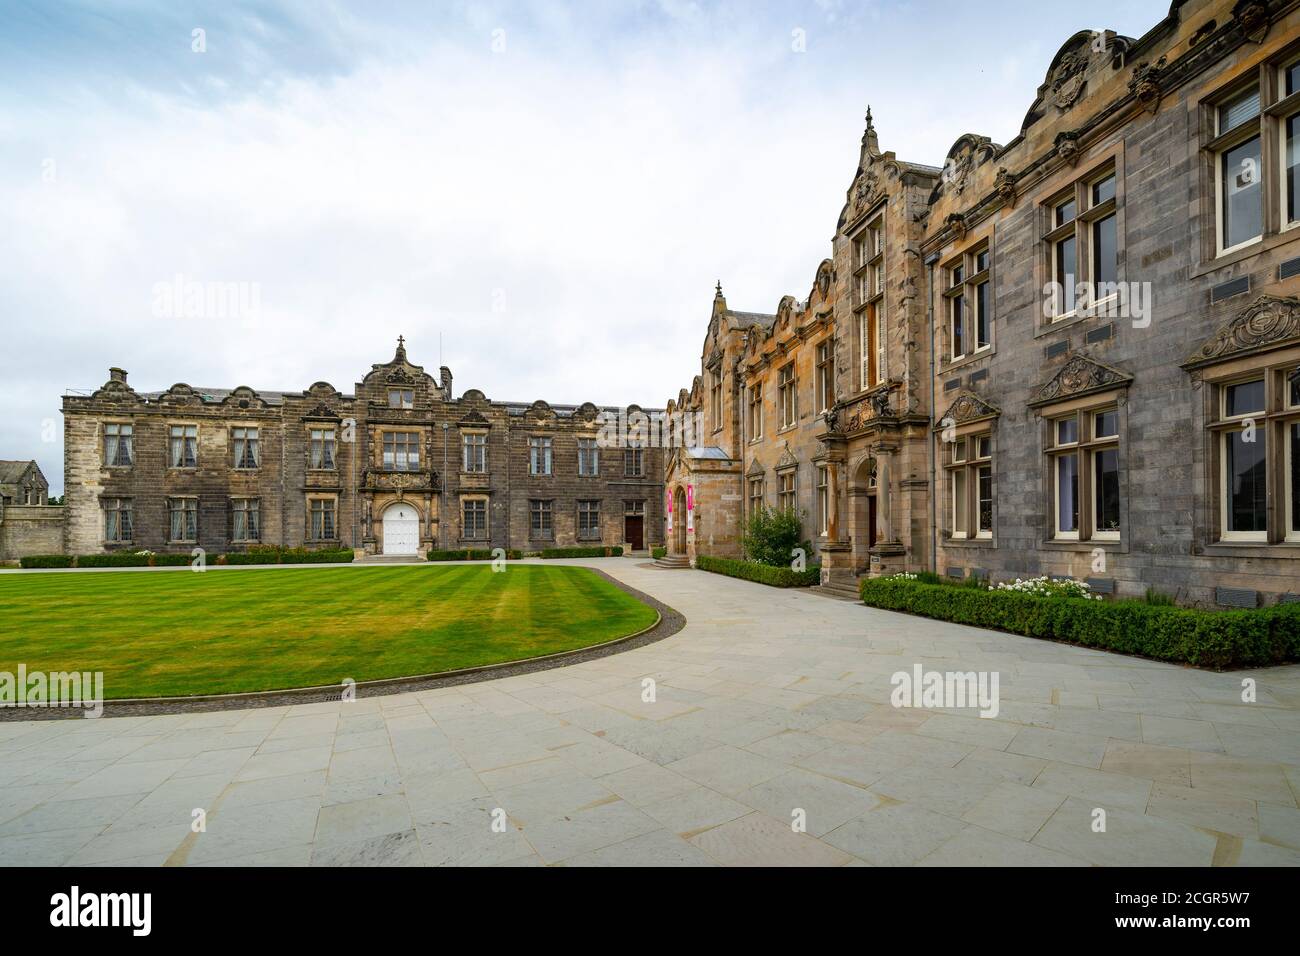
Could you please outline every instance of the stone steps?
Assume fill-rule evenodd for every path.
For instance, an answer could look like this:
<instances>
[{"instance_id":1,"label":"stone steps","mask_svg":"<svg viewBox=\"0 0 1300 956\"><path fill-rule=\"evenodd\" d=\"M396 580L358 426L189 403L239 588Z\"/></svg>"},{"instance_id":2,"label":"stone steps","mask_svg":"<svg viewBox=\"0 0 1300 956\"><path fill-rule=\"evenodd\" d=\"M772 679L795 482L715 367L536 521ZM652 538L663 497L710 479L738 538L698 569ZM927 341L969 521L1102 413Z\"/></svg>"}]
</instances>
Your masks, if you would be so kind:
<instances>
[{"instance_id":1,"label":"stone steps","mask_svg":"<svg viewBox=\"0 0 1300 956\"><path fill-rule=\"evenodd\" d=\"M668 569L690 568L689 559L683 555L667 555L661 558L656 559L654 563L656 567Z\"/></svg>"},{"instance_id":2,"label":"stone steps","mask_svg":"<svg viewBox=\"0 0 1300 956\"><path fill-rule=\"evenodd\" d=\"M856 586L838 582L832 582L827 584L814 586L809 591L832 599L856 602L860 602L860 596Z\"/></svg>"}]
</instances>

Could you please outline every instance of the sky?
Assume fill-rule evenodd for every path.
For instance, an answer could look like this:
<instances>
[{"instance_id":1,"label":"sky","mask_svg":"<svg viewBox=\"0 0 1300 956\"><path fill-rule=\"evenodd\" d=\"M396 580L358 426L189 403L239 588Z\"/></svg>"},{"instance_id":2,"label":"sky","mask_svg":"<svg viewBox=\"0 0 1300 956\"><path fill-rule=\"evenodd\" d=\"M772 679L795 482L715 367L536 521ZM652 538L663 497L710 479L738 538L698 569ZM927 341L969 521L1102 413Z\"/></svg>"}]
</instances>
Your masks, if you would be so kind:
<instances>
[{"instance_id":1,"label":"sky","mask_svg":"<svg viewBox=\"0 0 1300 956\"><path fill-rule=\"evenodd\" d=\"M734 309L772 313L784 294L804 298L830 243L855 167L868 104L884 151L939 167L957 136L974 131L1002 144L1014 138L1057 49L1079 29L1109 29L1138 38L1168 13L1168 0L1095 0L1091 3L777 2L679 0L458 2L245 2L0 0L0 458L36 458L56 495L62 491L62 395L98 388L118 365L138 391L174 385L301 390L322 379L348 393L373 364L390 360L399 333L414 364L451 367L456 394L478 387L491 399L661 407L696 375L716 280Z\"/></svg>"}]
</instances>

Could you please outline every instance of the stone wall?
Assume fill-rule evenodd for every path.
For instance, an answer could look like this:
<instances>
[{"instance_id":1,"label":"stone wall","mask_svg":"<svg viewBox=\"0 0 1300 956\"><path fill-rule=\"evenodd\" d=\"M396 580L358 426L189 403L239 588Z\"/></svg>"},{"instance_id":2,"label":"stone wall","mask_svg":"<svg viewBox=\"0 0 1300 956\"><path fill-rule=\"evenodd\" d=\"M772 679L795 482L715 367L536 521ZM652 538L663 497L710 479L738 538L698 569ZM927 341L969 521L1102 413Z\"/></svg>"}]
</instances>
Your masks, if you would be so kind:
<instances>
[{"instance_id":1,"label":"stone wall","mask_svg":"<svg viewBox=\"0 0 1300 956\"><path fill-rule=\"evenodd\" d=\"M10 505L0 510L0 561L13 561L25 556L63 553L65 508L58 506L34 506Z\"/></svg>"}]
</instances>

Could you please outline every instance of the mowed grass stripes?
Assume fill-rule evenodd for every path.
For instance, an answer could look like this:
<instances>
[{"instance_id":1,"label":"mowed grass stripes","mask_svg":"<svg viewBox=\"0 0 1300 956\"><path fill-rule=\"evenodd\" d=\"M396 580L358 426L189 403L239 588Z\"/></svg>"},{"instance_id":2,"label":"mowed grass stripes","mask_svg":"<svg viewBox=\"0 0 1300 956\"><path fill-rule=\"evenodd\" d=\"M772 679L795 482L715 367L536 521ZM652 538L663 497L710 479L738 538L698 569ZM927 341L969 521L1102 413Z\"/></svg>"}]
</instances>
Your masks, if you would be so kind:
<instances>
[{"instance_id":1,"label":"mowed grass stripes","mask_svg":"<svg viewBox=\"0 0 1300 956\"><path fill-rule=\"evenodd\" d=\"M598 644L644 629L655 622L655 611L584 567L513 565L495 574L488 565L374 568L329 567L289 569L0 575L0 670L15 673L20 663L30 672L103 671L106 698L193 695L258 691L408 676L525 659Z\"/></svg>"}]
</instances>

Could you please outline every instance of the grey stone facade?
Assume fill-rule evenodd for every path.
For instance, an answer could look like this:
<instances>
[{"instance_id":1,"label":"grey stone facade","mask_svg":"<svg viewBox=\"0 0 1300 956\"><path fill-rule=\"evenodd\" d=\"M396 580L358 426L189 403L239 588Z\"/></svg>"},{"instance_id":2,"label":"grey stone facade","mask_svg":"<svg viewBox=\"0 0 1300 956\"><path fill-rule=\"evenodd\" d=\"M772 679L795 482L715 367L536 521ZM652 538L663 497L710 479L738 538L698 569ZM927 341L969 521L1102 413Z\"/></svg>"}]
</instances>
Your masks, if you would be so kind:
<instances>
[{"instance_id":1,"label":"grey stone facade","mask_svg":"<svg viewBox=\"0 0 1300 956\"><path fill-rule=\"evenodd\" d=\"M374 365L349 395L321 381L302 392L198 389L180 383L161 393L137 393L119 368L93 395L64 397L67 549L73 555L119 549L239 551L255 544L354 548L370 553L392 553L400 529L403 553L472 547L538 550L549 547L655 545L661 541L662 453L652 446L633 452L602 440L603 421L642 410L491 401L475 388L454 398L451 372L443 367L437 380L409 361L401 341L391 361ZM597 473L579 474L579 441L596 443ZM532 474L531 442L550 449L548 474ZM484 459L465 453L466 436L482 436ZM122 502L130 509L130 537L120 541ZM249 502L256 502L256 533L250 531ZM482 502L483 521L477 519L466 502ZM129 444L122 444L122 426L130 426Z\"/></svg>"}]
</instances>

